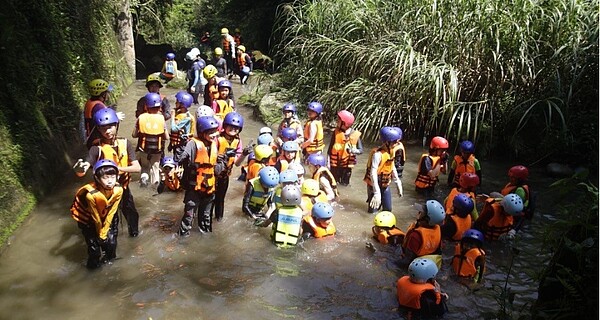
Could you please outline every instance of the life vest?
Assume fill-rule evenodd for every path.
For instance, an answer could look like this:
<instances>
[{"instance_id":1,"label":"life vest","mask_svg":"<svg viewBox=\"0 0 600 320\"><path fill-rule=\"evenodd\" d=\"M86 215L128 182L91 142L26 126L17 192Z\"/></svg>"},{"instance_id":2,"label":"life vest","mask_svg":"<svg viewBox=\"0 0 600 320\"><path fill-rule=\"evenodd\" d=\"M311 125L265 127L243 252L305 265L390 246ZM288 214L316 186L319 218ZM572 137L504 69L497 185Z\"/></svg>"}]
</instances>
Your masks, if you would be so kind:
<instances>
[{"instance_id":1,"label":"life vest","mask_svg":"<svg viewBox=\"0 0 600 320\"><path fill-rule=\"evenodd\" d=\"M528 206L530 197L530 193L529 186L524 184L525 185L516 185L509 183L504 186L500 193L504 196L508 195L510 193L514 193L518 188L522 188L525 192L525 199L521 199L523 200L524 210L525 211Z\"/></svg>"},{"instance_id":2,"label":"life vest","mask_svg":"<svg viewBox=\"0 0 600 320\"><path fill-rule=\"evenodd\" d=\"M278 209L277 221L273 224L272 229L271 238L277 246L283 246L294 245L297 243L301 230L301 224L303 215L302 210L298 206L293 207L285 206Z\"/></svg>"},{"instance_id":3,"label":"life vest","mask_svg":"<svg viewBox=\"0 0 600 320\"><path fill-rule=\"evenodd\" d=\"M458 242L455 247L455 252L451 262L452 268L457 275L463 277L467 277L474 278L478 276L478 272L483 274L484 270L480 270L478 271L475 265L477 258L481 257L485 257L485 252L480 248L472 248L467 251L464 255L461 251L461 246Z\"/></svg>"},{"instance_id":4,"label":"life vest","mask_svg":"<svg viewBox=\"0 0 600 320\"><path fill-rule=\"evenodd\" d=\"M247 53L242 53L236 57L237 61L237 65L239 70L242 70L243 67L246 66L246 57L248 56Z\"/></svg>"},{"instance_id":5,"label":"life vest","mask_svg":"<svg viewBox=\"0 0 600 320\"><path fill-rule=\"evenodd\" d=\"M165 75L168 76L170 75L172 79L173 75L174 76L176 69L176 65L175 61L170 60L166 60L164 64Z\"/></svg>"},{"instance_id":6,"label":"life vest","mask_svg":"<svg viewBox=\"0 0 600 320\"><path fill-rule=\"evenodd\" d=\"M464 232L471 228L472 224L472 218L470 214L467 214L464 218L457 215L453 213L448 213L447 217L449 217L454 222L456 227L456 231L454 235L452 235L452 240L458 241L462 239L462 236Z\"/></svg>"},{"instance_id":7,"label":"life vest","mask_svg":"<svg viewBox=\"0 0 600 320\"><path fill-rule=\"evenodd\" d=\"M415 253L417 257L421 257L427 255L441 255L441 229L439 225L429 228L418 226L418 227L413 223L408 229L405 236L403 245L403 249L405 249L411 232L415 232L421 234L422 243L421 247Z\"/></svg>"},{"instance_id":8,"label":"life vest","mask_svg":"<svg viewBox=\"0 0 600 320\"><path fill-rule=\"evenodd\" d=\"M397 284L397 295L399 304L402 306L417 310L421 310L421 297L425 291L435 291L436 303L439 305L442 301L440 293L435 290L435 286L430 283L425 283L421 284L415 283L410 280L410 276L406 275L398 279Z\"/></svg>"},{"instance_id":9,"label":"life vest","mask_svg":"<svg viewBox=\"0 0 600 320\"><path fill-rule=\"evenodd\" d=\"M197 167L196 172L195 181L190 184L194 186L194 190L197 190L205 194L212 194L215 190L215 182L216 180L214 172L214 166L216 163L218 154L218 150L215 140L211 141L211 145L207 148L204 142L196 138L192 138L196 145L196 153L194 161L194 165Z\"/></svg>"},{"instance_id":10,"label":"life vest","mask_svg":"<svg viewBox=\"0 0 600 320\"><path fill-rule=\"evenodd\" d=\"M422 154L418 166L417 172L417 176L415 182L416 187L420 189L426 189L435 186L438 180L438 177L431 178L427 173L421 173L424 165L425 158L429 157L432 161L432 168L435 168L441 160L439 156L432 156L428 154Z\"/></svg>"},{"instance_id":11,"label":"life vest","mask_svg":"<svg viewBox=\"0 0 600 320\"><path fill-rule=\"evenodd\" d=\"M165 185L168 189L173 191L177 191L181 190L181 182L179 177L181 169L179 166L170 171L168 175L164 175L164 176L163 180Z\"/></svg>"},{"instance_id":12,"label":"life vest","mask_svg":"<svg viewBox=\"0 0 600 320\"><path fill-rule=\"evenodd\" d=\"M237 46L241 45L241 37L238 35L233 35L234 42L235 42Z\"/></svg>"},{"instance_id":13,"label":"life vest","mask_svg":"<svg viewBox=\"0 0 600 320\"><path fill-rule=\"evenodd\" d=\"M223 155L229 150L236 150L238 147L240 141L239 136L235 137L230 140L223 135L227 135L224 133L218 137L218 154ZM235 160L235 157L228 157L226 169L221 175L221 177L226 177L230 176L232 171Z\"/></svg>"},{"instance_id":14,"label":"life vest","mask_svg":"<svg viewBox=\"0 0 600 320\"><path fill-rule=\"evenodd\" d=\"M246 178L247 183L250 179L252 179L258 177L258 174L261 169L266 166L263 163L256 161L253 162L248 164Z\"/></svg>"},{"instance_id":15,"label":"life vest","mask_svg":"<svg viewBox=\"0 0 600 320\"><path fill-rule=\"evenodd\" d=\"M333 140L333 144L329 155L330 157L330 163L331 167L346 167L353 168L357 161L355 155L349 151L357 147L358 142L361 135L361 132L353 129L349 135L346 134L337 127L334 132Z\"/></svg>"},{"instance_id":16,"label":"life vest","mask_svg":"<svg viewBox=\"0 0 600 320\"><path fill-rule=\"evenodd\" d=\"M106 107L102 101L98 100L96 100L88 99L85 104L84 107L84 124L87 138L90 135L92 130L95 125L93 122L93 111L94 109L98 110L98 108L94 108L95 106L99 104L105 107Z\"/></svg>"},{"instance_id":17,"label":"life vest","mask_svg":"<svg viewBox=\"0 0 600 320\"><path fill-rule=\"evenodd\" d=\"M337 188L337 184L335 178L331 172L327 167L322 166L317 169L312 178L315 180L320 182L320 178L322 174L327 180L328 180L331 186L336 197L339 197L339 193Z\"/></svg>"},{"instance_id":18,"label":"life vest","mask_svg":"<svg viewBox=\"0 0 600 320\"><path fill-rule=\"evenodd\" d=\"M289 127L295 129L298 133L298 129L303 127L300 121L295 116L289 119L283 119L280 123L279 127L278 128L278 133L282 133L282 129L287 128Z\"/></svg>"},{"instance_id":19,"label":"life vest","mask_svg":"<svg viewBox=\"0 0 600 320\"><path fill-rule=\"evenodd\" d=\"M163 136L165 132L165 123L164 116L160 113L153 114L149 113L142 113L138 119L139 123L138 128L139 132L138 145L138 150L148 154L154 154L161 153L164 149L164 145Z\"/></svg>"},{"instance_id":20,"label":"life vest","mask_svg":"<svg viewBox=\"0 0 600 320\"><path fill-rule=\"evenodd\" d=\"M466 160L460 155L454 155L454 161L456 165L454 169L454 178L453 183L459 186L459 181L461 174L466 173L476 173L475 162L475 156L471 153Z\"/></svg>"},{"instance_id":21,"label":"life vest","mask_svg":"<svg viewBox=\"0 0 600 320\"><path fill-rule=\"evenodd\" d=\"M128 167L130 164L127 148L128 140L125 138L116 138L115 141L116 146L111 146L110 144L102 143L99 147L99 158L96 160L106 159L111 160L116 163L118 167ZM130 173L126 172L119 171L119 175L118 182L123 188L127 188L131 177Z\"/></svg>"},{"instance_id":22,"label":"life vest","mask_svg":"<svg viewBox=\"0 0 600 320\"><path fill-rule=\"evenodd\" d=\"M175 115L175 123L178 123L184 119L189 118L190 120L190 126L186 128L187 127L183 127L178 130L171 130L170 137L170 146L177 146L185 144L195 131L195 122L193 118L189 112L179 113ZM185 139L180 138L184 135L188 137Z\"/></svg>"},{"instance_id":23,"label":"life vest","mask_svg":"<svg viewBox=\"0 0 600 320\"><path fill-rule=\"evenodd\" d=\"M111 196L107 199L106 197L101 191L97 190L97 187L95 183L89 183L80 188L77 192L73 203L70 209L72 218L76 221L89 226L94 226L101 239L106 239L110 224L118 208L122 197L123 189L121 186L117 185L113 188ZM92 197L95 204L95 209L90 208L90 201L87 200L88 195ZM95 211L98 213L97 221L94 219ZM108 221L108 225L104 224Z\"/></svg>"},{"instance_id":24,"label":"life vest","mask_svg":"<svg viewBox=\"0 0 600 320\"><path fill-rule=\"evenodd\" d=\"M304 149L308 154L316 153L323 150L325 146L324 143L323 125L321 120L316 119L314 120L308 120L304 127L304 136L306 139L310 136L310 132L311 122L315 122L317 130L316 134L314 138L313 142Z\"/></svg>"},{"instance_id":25,"label":"life vest","mask_svg":"<svg viewBox=\"0 0 600 320\"><path fill-rule=\"evenodd\" d=\"M401 238L404 238L405 234L403 231L396 227L389 228L384 228L373 226L372 229L373 234L377 241L383 244L401 244ZM397 241L400 240L400 242Z\"/></svg>"},{"instance_id":26,"label":"life vest","mask_svg":"<svg viewBox=\"0 0 600 320\"><path fill-rule=\"evenodd\" d=\"M313 232L315 238L321 238L323 237L335 235L336 231L336 229L333 223L334 222L330 222L327 228L323 228L315 223L314 219L311 215L307 215L303 217L303 221L307 223L311 228Z\"/></svg>"},{"instance_id":27,"label":"life vest","mask_svg":"<svg viewBox=\"0 0 600 320\"><path fill-rule=\"evenodd\" d=\"M401 155L403 161L406 161L406 153L405 148L402 142L398 142L394 147L392 151L392 155L393 153L395 158L399 155ZM399 151L402 150L402 151L400 154Z\"/></svg>"},{"instance_id":28,"label":"life vest","mask_svg":"<svg viewBox=\"0 0 600 320\"><path fill-rule=\"evenodd\" d=\"M384 188L390 185L392 177L394 162L393 156L384 148L379 147L371 150L367 164L367 168L363 180L365 182L370 186L373 186L373 182L371 179L371 171L373 155L377 152L381 152L381 161L377 169L378 181L379 185Z\"/></svg>"},{"instance_id":29,"label":"life vest","mask_svg":"<svg viewBox=\"0 0 600 320\"><path fill-rule=\"evenodd\" d=\"M459 188L453 188L445 200L444 203L445 213L449 214L454 212L453 201L456 196L461 193L458 189ZM473 211L470 213L473 220L477 220L478 214L476 203L476 196L474 192L461 192L466 194L473 200L474 206Z\"/></svg>"},{"instance_id":30,"label":"life vest","mask_svg":"<svg viewBox=\"0 0 600 320\"><path fill-rule=\"evenodd\" d=\"M253 188L252 193L249 200L249 206L254 213L255 209L257 213L259 211L264 207L267 202L273 195L274 189L265 189L260 182L260 178L256 177L249 181Z\"/></svg>"},{"instance_id":31,"label":"life vest","mask_svg":"<svg viewBox=\"0 0 600 320\"><path fill-rule=\"evenodd\" d=\"M511 230L513 225L513 216L506 214L500 202L499 202L493 198L488 198L485 203L484 208L482 211L482 216L484 210L493 210L493 216L486 224L484 233L487 240L493 241L498 239L500 235L504 234Z\"/></svg>"},{"instance_id":32,"label":"life vest","mask_svg":"<svg viewBox=\"0 0 600 320\"><path fill-rule=\"evenodd\" d=\"M227 35L227 36L222 38L222 48L224 52L232 53L231 52L232 47L231 49L230 43L234 40L231 35Z\"/></svg>"},{"instance_id":33,"label":"life vest","mask_svg":"<svg viewBox=\"0 0 600 320\"><path fill-rule=\"evenodd\" d=\"M213 101L213 108L215 112L215 117L218 117L222 121L228 113L235 111L234 104L233 100L229 99L217 99Z\"/></svg>"},{"instance_id":34,"label":"life vest","mask_svg":"<svg viewBox=\"0 0 600 320\"><path fill-rule=\"evenodd\" d=\"M304 212L309 215L310 215L311 212L313 207L316 202L320 202L329 203L329 201L326 194L321 190L319 190L319 192L317 196L302 195L301 199L302 207L304 208Z\"/></svg>"}]
</instances>

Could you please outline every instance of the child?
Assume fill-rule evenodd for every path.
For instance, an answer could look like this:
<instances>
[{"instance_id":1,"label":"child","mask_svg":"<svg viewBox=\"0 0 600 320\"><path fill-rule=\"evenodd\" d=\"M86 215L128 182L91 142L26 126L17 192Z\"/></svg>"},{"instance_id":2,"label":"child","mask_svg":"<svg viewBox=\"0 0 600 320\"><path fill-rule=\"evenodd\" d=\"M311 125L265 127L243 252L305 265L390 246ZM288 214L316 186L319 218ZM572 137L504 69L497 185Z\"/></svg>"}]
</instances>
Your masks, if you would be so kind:
<instances>
[{"instance_id":1,"label":"child","mask_svg":"<svg viewBox=\"0 0 600 320\"><path fill-rule=\"evenodd\" d=\"M139 153L138 157L141 161L143 175L149 176L150 184L156 188L160 180L160 175L161 171L159 165L160 160L163 156L165 143L168 139L168 132L166 128L166 124L165 119L160 112L161 100L160 95L156 93L148 93L146 96L146 104L148 112L142 114L137 118L132 135L133 138L138 138L137 149ZM141 186L146 187L148 183L141 179Z\"/></svg>"},{"instance_id":2,"label":"child","mask_svg":"<svg viewBox=\"0 0 600 320\"><path fill-rule=\"evenodd\" d=\"M221 46L224 52L224 57L226 60L227 64L230 68L228 69L229 73L228 76L231 78L233 71L231 67L235 58L236 51L235 48L236 46L234 38L229 34L228 28L222 28L221 30L222 42Z\"/></svg>"},{"instance_id":3,"label":"child","mask_svg":"<svg viewBox=\"0 0 600 320\"><path fill-rule=\"evenodd\" d=\"M400 141L394 148L393 152L394 154L394 162L399 178L402 178L403 174L403 172L406 160L406 153L405 148L402 142ZM400 134L400 140L402 140L403 136L403 132L401 128L397 127L396 127Z\"/></svg>"},{"instance_id":4,"label":"child","mask_svg":"<svg viewBox=\"0 0 600 320\"><path fill-rule=\"evenodd\" d=\"M298 142L298 136L296 130L293 128L287 127L281 129L276 139L275 143L278 145L278 146L280 150L284 143L288 141L297 143L299 147L301 142L302 141ZM300 157L297 158L300 159Z\"/></svg>"},{"instance_id":5,"label":"child","mask_svg":"<svg viewBox=\"0 0 600 320\"><path fill-rule=\"evenodd\" d=\"M329 201L325 192L320 189L319 182L313 179L307 179L302 182L301 187L302 199L301 206L305 215L310 215L313 207L315 203L320 202L327 202Z\"/></svg>"},{"instance_id":6,"label":"child","mask_svg":"<svg viewBox=\"0 0 600 320\"><path fill-rule=\"evenodd\" d=\"M363 149L362 142L360 138L361 132L356 130L351 127L354 122L355 118L353 114L346 110L340 110L337 115L337 124L332 136L328 151L329 162L332 174L336 181L345 186L349 185L353 168L357 162L356 156L363 153Z\"/></svg>"},{"instance_id":7,"label":"child","mask_svg":"<svg viewBox=\"0 0 600 320\"><path fill-rule=\"evenodd\" d=\"M267 166L273 152L272 148L267 145L256 145L254 148L254 161L251 162L249 158L248 163L246 177L246 182L256 177L261 169Z\"/></svg>"},{"instance_id":8,"label":"child","mask_svg":"<svg viewBox=\"0 0 600 320\"><path fill-rule=\"evenodd\" d=\"M367 164L367 167L363 181L367 184L367 190L368 196L367 200L369 213L375 213L381 209L385 211L392 211L392 202L391 191L389 186L393 179L397 187L399 196L403 196L403 187L395 168L393 151L397 143L399 143L401 136L400 131L394 127L383 127L380 131L380 138L383 143L382 145L371 150Z\"/></svg>"},{"instance_id":9,"label":"child","mask_svg":"<svg viewBox=\"0 0 600 320\"><path fill-rule=\"evenodd\" d=\"M271 156L269 158L268 165L273 166L275 165L279 156L279 150L278 146L274 142L274 138L273 138L271 129L268 127L262 127L259 132L257 139L257 143L260 145L265 145L269 146L272 150Z\"/></svg>"},{"instance_id":10,"label":"child","mask_svg":"<svg viewBox=\"0 0 600 320\"><path fill-rule=\"evenodd\" d=\"M274 165L276 169L280 172L287 170L290 164L295 163L301 163L298 157L299 145L294 141L287 141L283 143L281 150L281 155L277 159Z\"/></svg>"},{"instance_id":11,"label":"child","mask_svg":"<svg viewBox=\"0 0 600 320\"><path fill-rule=\"evenodd\" d=\"M453 212L453 203L455 196L461 193L467 194L473 201L474 205L473 210L471 214L472 221L475 221L478 217L478 211L476 205L476 197L475 190L476 186L478 186L480 181L478 176L474 173L462 173L459 182L459 186L452 189L449 194L444 201L444 205L446 209L446 212Z\"/></svg>"},{"instance_id":12,"label":"child","mask_svg":"<svg viewBox=\"0 0 600 320\"><path fill-rule=\"evenodd\" d=\"M220 47L216 47L214 50L214 54L212 64L216 69L217 70L216 75L217 77L222 78L226 77L228 73L228 67L227 62L223 57L223 51ZM206 77L206 72L205 75L206 79L208 79L208 77Z\"/></svg>"},{"instance_id":13,"label":"child","mask_svg":"<svg viewBox=\"0 0 600 320\"><path fill-rule=\"evenodd\" d=\"M229 99L229 92L231 88L231 82L228 80L222 80L218 82L219 97L212 102L212 107L215 112L215 117L220 119L221 123L227 114L236 110L232 99Z\"/></svg>"},{"instance_id":14,"label":"child","mask_svg":"<svg viewBox=\"0 0 600 320\"><path fill-rule=\"evenodd\" d=\"M485 201L481 212L474 224L474 228L480 231L484 234L487 241L510 239L514 238L516 231L514 228L514 216L522 214L523 208L523 200L516 194L510 193L502 198L498 198L488 197Z\"/></svg>"},{"instance_id":15,"label":"child","mask_svg":"<svg viewBox=\"0 0 600 320\"><path fill-rule=\"evenodd\" d=\"M194 104L198 104L198 98L201 93L203 93L204 86L207 85L202 80L207 81L203 77L203 70L207 63L201 58L200 52L198 48L193 48L186 54L186 59L192 62L187 71L188 87L188 92L193 96L194 100Z\"/></svg>"},{"instance_id":16,"label":"child","mask_svg":"<svg viewBox=\"0 0 600 320\"><path fill-rule=\"evenodd\" d=\"M273 223L271 235L271 240L279 247L284 247L296 245L301 234L301 230L303 213L300 207L301 197L300 191L296 185L286 185L281 190L281 205L267 220L257 219L255 222L255 226L266 227Z\"/></svg>"},{"instance_id":17,"label":"child","mask_svg":"<svg viewBox=\"0 0 600 320\"><path fill-rule=\"evenodd\" d=\"M259 170L258 177L250 179L246 185L242 205L242 209L244 213L253 219L262 218L268 218L275 208L273 201L274 190L279 182L279 174L274 167L267 166Z\"/></svg>"},{"instance_id":18,"label":"child","mask_svg":"<svg viewBox=\"0 0 600 320\"><path fill-rule=\"evenodd\" d=\"M321 103L312 101L308 104L307 111L308 119L304 126L304 131L303 135L305 140L301 145L301 147L305 161L310 154L321 153L324 148L324 140L323 125L321 115L323 111L323 107Z\"/></svg>"},{"instance_id":19,"label":"child","mask_svg":"<svg viewBox=\"0 0 600 320\"><path fill-rule=\"evenodd\" d=\"M465 231L471 228L472 224L472 217L470 215L474 208L474 203L471 197L464 193L458 193L453 199L453 204L451 208L446 208L446 214L445 221L441 228L442 232L442 238L456 241L460 240Z\"/></svg>"},{"instance_id":20,"label":"child","mask_svg":"<svg viewBox=\"0 0 600 320\"><path fill-rule=\"evenodd\" d=\"M282 109L283 118L279 125L278 130L277 144L281 146L285 141L283 134L285 129L293 129L296 133L296 138L294 138L299 145L304 141L303 132L303 128L301 123L297 116L296 112L297 112L296 106L292 103L285 103Z\"/></svg>"},{"instance_id":21,"label":"child","mask_svg":"<svg viewBox=\"0 0 600 320\"><path fill-rule=\"evenodd\" d=\"M293 170L286 170L279 173L279 184L276 188L274 194L273 201L277 209L283 206L283 202L281 198L281 193L284 187L288 185L292 185L300 188L300 185L298 183L298 178L296 174ZM301 189L298 189L299 194ZM301 193L300 195L300 201L301 199Z\"/></svg>"},{"instance_id":22,"label":"child","mask_svg":"<svg viewBox=\"0 0 600 320\"><path fill-rule=\"evenodd\" d=\"M417 175L415 182L415 190L420 194L428 198L433 196L434 188L438 181L440 173L446 174L448 155L446 152L449 146L448 141L444 138L440 136L436 136L431 140L429 148L429 153L425 154L422 154L418 164Z\"/></svg>"},{"instance_id":23,"label":"child","mask_svg":"<svg viewBox=\"0 0 600 320\"><path fill-rule=\"evenodd\" d=\"M401 245L404 239L405 233L400 229L396 227L396 217L392 212L388 211L380 211L374 218L374 225L372 228L373 238L380 243L385 244L385 245L389 244L393 246Z\"/></svg>"},{"instance_id":24,"label":"child","mask_svg":"<svg viewBox=\"0 0 600 320\"><path fill-rule=\"evenodd\" d=\"M527 167L520 165L509 168L508 175L510 180L500 192L502 195L506 195L510 193L516 193L523 201L523 217L529 220L533 217L534 209L534 197L527 182L529 174ZM519 229L523 221L520 215L515 217L517 221L514 223Z\"/></svg>"},{"instance_id":25,"label":"child","mask_svg":"<svg viewBox=\"0 0 600 320\"><path fill-rule=\"evenodd\" d=\"M324 155L320 154L310 154L307 160L309 164L309 170L312 175L312 179L313 179L319 182L320 188L322 190L326 193L328 201L339 201L339 194L337 188L337 184L335 179L332 174L329 170L326 165L326 160Z\"/></svg>"},{"instance_id":26,"label":"child","mask_svg":"<svg viewBox=\"0 0 600 320\"><path fill-rule=\"evenodd\" d=\"M188 139L192 137L195 130L195 119L188 110L193 103L193 97L185 91L180 91L175 95L176 101L174 114L171 118L170 142L169 145L168 150L173 152L173 154L181 154L187 143Z\"/></svg>"},{"instance_id":27,"label":"child","mask_svg":"<svg viewBox=\"0 0 600 320\"><path fill-rule=\"evenodd\" d=\"M90 98L86 101L83 112L83 128L84 134L83 141L86 141L91 134L94 126L93 117L93 110L97 110L102 109L108 107L104 104L109 98L110 93L113 91L113 86L106 81L102 79L95 79L89 82L88 87L90 94ZM101 105L97 108L96 105Z\"/></svg>"},{"instance_id":28,"label":"child","mask_svg":"<svg viewBox=\"0 0 600 320\"><path fill-rule=\"evenodd\" d=\"M172 80L172 79L177 77L177 69L178 71L177 63L175 60L175 54L171 52L170 52L166 54L166 59L161 70L160 77L167 83Z\"/></svg>"},{"instance_id":29,"label":"child","mask_svg":"<svg viewBox=\"0 0 600 320\"><path fill-rule=\"evenodd\" d=\"M474 145L470 140L465 140L460 143L460 155L455 155L452 161L449 174L448 175L448 185L452 187L459 187L459 182L460 176L465 173L475 173L479 178L480 183L481 181L481 167L478 159L474 155Z\"/></svg>"},{"instance_id":30,"label":"child","mask_svg":"<svg viewBox=\"0 0 600 320\"><path fill-rule=\"evenodd\" d=\"M486 256L486 252L482 249L484 240L484 236L479 230L473 229L469 229L463 233L463 234L460 242L455 245L455 253L452 259L451 263L454 273L461 277L471 278L476 284L482 281L485 270Z\"/></svg>"},{"instance_id":31,"label":"child","mask_svg":"<svg viewBox=\"0 0 600 320\"><path fill-rule=\"evenodd\" d=\"M240 79L240 82L242 85L247 84L248 77L253 74L253 63L250 55L246 53L246 49L244 45L240 45L237 47L236 62L237 60L238 75Z\"/></svg>"},{"instance_id":32,"label":"child","mask_svg":"<svg viewBox=\"0 0 600 320\"><path fill-rule=\"evenodd\" d=\"M400 306L408 308L408 319L417 318L430 318L441 317L447 311L446 302L448 299L448 295L442 292L439 284L435 279L439 269L432 260L421 258L416 258L410 264L408 268L409 275L402 276L397 282L397 295Z\"/></svg>"},{"instance_id":33,"label":"child","mask_svg":"<svg viewBox=\"0 0 600 320\"><path fill-rule=\"evenodd\" d=\"M198 117L196 125L197 136L190 139L182 153L174 158L184 169L184 173L182 179L182 185L185 190L184 201L184 211L178 232L179 236L184 237L189 237L192 226L194 215L198 212L198 228L201 233L205 233L212 232L212 220L211 213L215 196L215 176L214 167L217 161L218 149L216 138L219 134L218 130L219 124L216 118L209 116Z\"/></svg>"},{"instance_id":34,"label":"child","mask_svg":"<svg viewBox=\"0 0 600 320\"><path fill-rule=\"evenodd\" d=\"M302 223L302 235L303 239L314 238L321 238L335 235L337 231L332 219L334 212L333 206L326 202L316 202L312 208L311 215L304 215Z\"/></svg>"},{"instance_id":35,"label":"child","mask_svg":"<svg viewBox=\"0 0 600 320\"><path fill-rule=\"evenodd\" d=\"M161 166L162 170L161 175L161 181L157 188L157 193L159 194L163 192L166 188L169 190L177 192L177 191L181 190L181 184L180 180L183 172L181 167L174 161L172 157L164 157L161 161Z\"/></svg>"},{"instance_id":36,"label":"child","mask_svg":"<svg viewBox=\"0 0 600 320\"><path fill-rule=\"evenodd\" d=\"M169 120L171 116L171 107L168 98L164 95L160 93L160 90L163 86L159 76L154 73L149 75L148 76L145 85L149 93L155 93L160 95L160 111L163 115L165 120ZM137 101L135 116L138 118L142 114L148 111L146 103L146 94Z\"/></svg>"},{"instance_id":37,"label":"child","mask_svg":"<svg viewBox=\"0 0 600 320\"><path fill-rule=\"evenodd\" d=\"M418 212L416 218L416 222L412 223L407 230L405 238L402 247L403 251L398 265L404 266L407 265L417 257L430 259L435 262L439 269L441 266L442 258L441 243L442 245L441 231L441 227L445 218L445 214L443 206L436 200L427 200L425 206L418 204L414 205Z\"/></svg>"},{"instance_id":38,"label":"child","mask_svg":"<svg viewBox=\"0 0 600 320\"><path fill-rule=\"evenodd\" d=\"M87 245L88 257L86 266L90 269L95 269L101 266L102 263L110 262L116 258L118 227L118 215L116 214L123 194L123 189L117 182L117 178L119 170L116 164L112 160L102 159L97 162L94 166L94 182L85 185L77 191L74 202L70 209L72 217L77 223L83 235Z\"/></svg>"},{"instance_id":39,"label":"child","mask_svg":"<svg viewBox=\"0 0 600 320\"><path fill-rule=\"evenodd\" d=\"M298 183L301 187L303 185L304 179L305 170L303 165L299 162L293 162L289 164L288 169L295 171L298 177Z\"/></svg>"},{"instance_id":40,"label":"child","mask_svg":"<svg viewBox=\"0 0 600 320\"><path fill-rule=\"evenodd\" d=\"M218 72L216 67L212 65L207 65L203 70L204 77L207 81L203 91L203 101L204 105L211 106L213 105L213 101L219 98L219 92L218 88L219 78L217 78L217 72Z\"/></svg>"}]
</instances>

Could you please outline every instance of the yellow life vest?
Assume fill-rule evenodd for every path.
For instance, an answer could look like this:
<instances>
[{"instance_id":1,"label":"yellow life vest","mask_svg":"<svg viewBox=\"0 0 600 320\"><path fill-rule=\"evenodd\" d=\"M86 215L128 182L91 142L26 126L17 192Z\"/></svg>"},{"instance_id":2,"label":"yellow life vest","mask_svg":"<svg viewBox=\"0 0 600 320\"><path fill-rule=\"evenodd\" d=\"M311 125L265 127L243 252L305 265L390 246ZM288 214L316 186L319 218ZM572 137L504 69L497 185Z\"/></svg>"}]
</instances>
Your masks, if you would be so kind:
<instances>
[{"instance_id":1,"label":"yellow life vest","mask_svg":"<svg viewBox=\"0 0 600 320\"><path fill-rule=\"evenodd\" d=\"M149 113L143 113L138 118L139 123L138 124L139 135L138 142L138 150L150 154L162 153L164 147L163 136L165 132L165 121L164 116L160 113L153 114Z\"/></svg>"},{"instance_id":2,"label":"yellow life vest","mask_svg":"<svg viewBox=\"0 0 600 320\"><path fill-rule=\"evenodd\" d=\"M282 246L295 245L297 242L300 235L302 219L303 214L302 209L296 206L292 207L286 206L284 207L280 207L278 211L277 220L273 225L272 229L271 238L277 246Z\"/></svg>"},{"instance_id":3,"label":"yellow life vest","mask_svg":"<svg viewBox=\"0 0 600 320\"><path fill-rule=\"evenodd\" d=\"M313 141L310 145L305 148L305 150L308 154L312 154L323 150L325 145L324 144L324 140L323 125L321 120L316 119L307 121L304 127L304 136L306 140L310 136L310 132L311 122L315 122L317 130L316 134Z\"/></svg>"},{"instance_id":4,"label":"yellow life vest","mask_svg":"<svg viewBox=\"0 0 600 320\"><path fill-rule=\"evenodd\" d=\"M125 138L117 138L115 141L116 146L111 146L110 144L102 143L99 147L99 158L96 160L106 159L111 160L116 163L118 167L126 167L130 165L127 149L128 140ZM130 173L119 171L119 177L118 182L123 188L127 188L131 177Z\"/></svg>"}]
</instances>

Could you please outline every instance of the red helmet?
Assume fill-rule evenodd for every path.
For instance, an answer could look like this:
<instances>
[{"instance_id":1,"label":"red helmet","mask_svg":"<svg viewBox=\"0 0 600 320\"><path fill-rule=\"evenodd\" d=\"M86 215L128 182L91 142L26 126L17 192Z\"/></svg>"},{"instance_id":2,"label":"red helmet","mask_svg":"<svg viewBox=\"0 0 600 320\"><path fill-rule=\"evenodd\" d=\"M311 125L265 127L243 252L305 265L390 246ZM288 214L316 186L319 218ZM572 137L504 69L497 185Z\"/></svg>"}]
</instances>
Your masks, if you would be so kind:
<instances>
[{"instance_id":1,"label":"red helmet","mask_svg":"<svg viewBox=\"0 0 600 320\"><path fill-rule=\"evenodd\" d=\"M524 180L528 178L529 173L527 167L521 165L517 165L510 168L508 172L508 176L511 178L513 177L519 179Z\"/></svg>"},{"instance_id":2,"label":"red helmet","mask_svg":"<svg viewBox=\"0 0 600 320\"><path fill-rule=\"evenodd\" d=\"M350 112L346 110L342 110L338 112L338 116L347 126L351 126L354 123L355 119L354 115Z\"/></svg>"},{"instance_id":3,"label":"red helmet","mask_svg":"<svg viewBox=\"0 0 600 320\"><path fill-rule=\"evenodd\" d=\"M444 138L440 136L435 136L431 141L430 145L430 149L447 149L449 148L449 144L447 140Z\"/></svg>"},{"instance_id":4,"label":"red helmet","mask_svg":"<svg viewBox=\"0 0 600 320\"><path fill-rule=\"evenodd\" d=\"M465 188L476 187L480 182L479 176L477 174L469 172L465 172L460 175L459 181L459 185L463 188Z\"/></svg>"}]
</instances>

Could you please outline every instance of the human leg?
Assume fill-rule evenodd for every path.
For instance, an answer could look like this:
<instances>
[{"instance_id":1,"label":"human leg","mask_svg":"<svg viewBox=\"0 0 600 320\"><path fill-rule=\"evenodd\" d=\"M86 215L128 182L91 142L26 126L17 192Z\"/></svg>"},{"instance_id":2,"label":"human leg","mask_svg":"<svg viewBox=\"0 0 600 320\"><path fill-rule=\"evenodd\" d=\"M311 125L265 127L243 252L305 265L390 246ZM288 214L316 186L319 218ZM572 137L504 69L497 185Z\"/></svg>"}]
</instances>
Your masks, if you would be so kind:
<instances>
[{"instance_id":1,"label":"human leg","mask_svg":"<svg viewBox=\"0 0 600 320\"><path fill-rule=\"evenodd\" d=\"M123 215L127 221L129 234L132 237L137 237L139 233L139 214L136 208L133 196L129 187L125 187L123 191L122 199L120 204Z\"/></svg>"}]
</instances>

